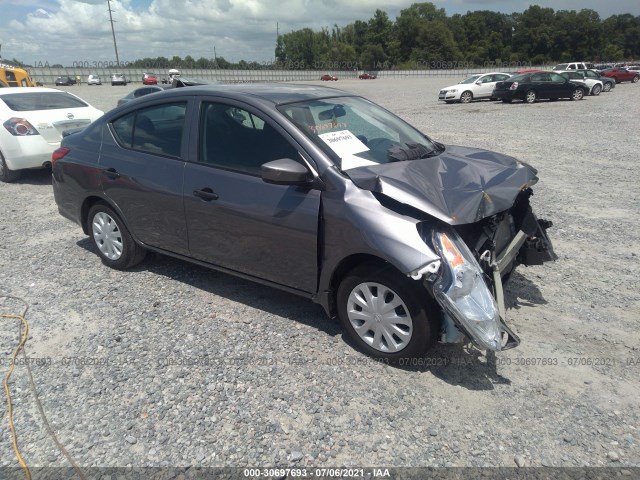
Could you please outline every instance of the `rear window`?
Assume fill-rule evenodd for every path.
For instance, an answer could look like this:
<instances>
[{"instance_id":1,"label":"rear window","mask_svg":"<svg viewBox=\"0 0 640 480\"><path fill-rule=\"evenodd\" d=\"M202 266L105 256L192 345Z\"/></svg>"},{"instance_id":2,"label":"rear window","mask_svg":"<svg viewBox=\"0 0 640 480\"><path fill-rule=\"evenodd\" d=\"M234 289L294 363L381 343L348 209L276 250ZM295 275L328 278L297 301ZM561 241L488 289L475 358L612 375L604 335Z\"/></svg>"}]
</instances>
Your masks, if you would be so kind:
<instances>
[{"instance_id":1,"label":"rear window","mask_svg":"<svg viewBox=\"0 0 640 480\"><path fill-rule=\"evenodd\" d=\"M0 94L0 98L12 111L24 111L47 110L75 108L82 108L89 105L78 98L65 92L24 92L26 93Z\"/></svg>"}]
</instances>

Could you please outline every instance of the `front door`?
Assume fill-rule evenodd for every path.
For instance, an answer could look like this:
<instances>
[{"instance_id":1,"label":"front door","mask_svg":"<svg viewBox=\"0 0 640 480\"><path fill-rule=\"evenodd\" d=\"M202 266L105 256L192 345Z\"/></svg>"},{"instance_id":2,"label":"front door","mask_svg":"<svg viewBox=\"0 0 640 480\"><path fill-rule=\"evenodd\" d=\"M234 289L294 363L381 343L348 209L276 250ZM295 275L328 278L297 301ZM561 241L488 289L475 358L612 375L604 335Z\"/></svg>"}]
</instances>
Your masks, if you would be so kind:
<instances>
[{"instance_id":1,"label":"front door","mask_svg":"<svg viewBox=\"0 0 640 480\"><path fill-rule=\"evenodd\" d=\"M191 256L236 271L310 293L316 291L318 266L318 228L320 201L320 191L302 187L267 184L260 178L260 166L266 162L282 158L291 158L307 165L299 153L299 148L286 133L267 121L266 116L250 108L212 100L202 102L200 109L197 160L186 165L184 180L184 201Z\"/></svg>"}]
</instances>

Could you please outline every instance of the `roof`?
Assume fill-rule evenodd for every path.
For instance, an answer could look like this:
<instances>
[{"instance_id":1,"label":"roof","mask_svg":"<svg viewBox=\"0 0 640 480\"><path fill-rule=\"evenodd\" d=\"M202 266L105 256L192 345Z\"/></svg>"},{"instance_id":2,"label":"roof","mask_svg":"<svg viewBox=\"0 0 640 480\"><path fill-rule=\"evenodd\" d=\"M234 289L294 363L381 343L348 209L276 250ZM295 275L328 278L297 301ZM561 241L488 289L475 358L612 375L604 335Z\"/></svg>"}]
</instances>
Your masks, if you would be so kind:
<instances>
[{"instance_id":1,"label":"roof","mask_svg":"<svg viewBox=\"0 0 640 480\"><path fill-rule=\"evenodd\" d=\"M308 85L277 83L254 83L250 84L222 84L200 85L191 86L186 89L180 88L169 91L164 95L183 95L187 92L193 95L219 95L240 100L249 96L278 105L283 104L323 98L342 96L355 96L353 94L336 89L327 87Z\"/></svg>"}]
</instances>

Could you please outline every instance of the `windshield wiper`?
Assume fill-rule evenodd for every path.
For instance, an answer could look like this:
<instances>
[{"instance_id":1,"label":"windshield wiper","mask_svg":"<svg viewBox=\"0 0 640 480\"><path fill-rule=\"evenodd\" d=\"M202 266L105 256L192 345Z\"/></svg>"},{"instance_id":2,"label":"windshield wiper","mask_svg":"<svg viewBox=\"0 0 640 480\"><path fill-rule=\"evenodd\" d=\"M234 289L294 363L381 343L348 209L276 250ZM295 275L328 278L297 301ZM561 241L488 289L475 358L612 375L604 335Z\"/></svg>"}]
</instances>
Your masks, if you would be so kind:
<instances>
[{"instance_id":1,"label":"windshield wiper","mask_svg":"<svg viewBox=\"0 0 640 480\"><path fill-rule=\"evenodd\" d=\"M389 149L387 155L391 161L405 161L418 159L432 157L438 155L440 151L427 148L425 145L417 143L408 143L406 148L395 145Z\"/></svg>"}]
</instances>

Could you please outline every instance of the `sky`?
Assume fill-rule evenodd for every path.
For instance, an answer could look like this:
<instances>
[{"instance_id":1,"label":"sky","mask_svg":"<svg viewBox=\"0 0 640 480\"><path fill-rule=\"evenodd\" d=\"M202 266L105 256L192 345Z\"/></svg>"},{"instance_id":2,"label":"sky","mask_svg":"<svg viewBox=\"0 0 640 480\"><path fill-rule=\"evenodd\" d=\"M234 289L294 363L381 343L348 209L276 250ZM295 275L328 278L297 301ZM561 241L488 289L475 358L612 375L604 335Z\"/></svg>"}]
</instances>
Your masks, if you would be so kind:
<instances>
[{"instance_id":1,"label":"sky","mask_svg":"<svg viewBox=\"0 0 640 480\"><path fill-rule=\"evenodd\" d=\"M161 56L168 57L190 55L194 58L221 56L232 63L242 60L266 63L273 61L277 31L281 34L307 27L317 30L323 27L343 26L358 20L368 20L378 8L388 13L390 19L395 20L400 11L416 2L408 0L114 0L111 5L120 62ZM0 0L0 57L10 60L14 58L31 65L59 63L68 66L81 62L93 65L116 61L107 0ZM594 9L603 18L616 14L629 13L640 16L640 0L603 0L542 0L534 4L559 10ZM444 8L448 15L477 10L491 10L505 13L522 12L533 2L526 0L446 0L432 2L439 8Z\"/></svg>"}]
</instances>

